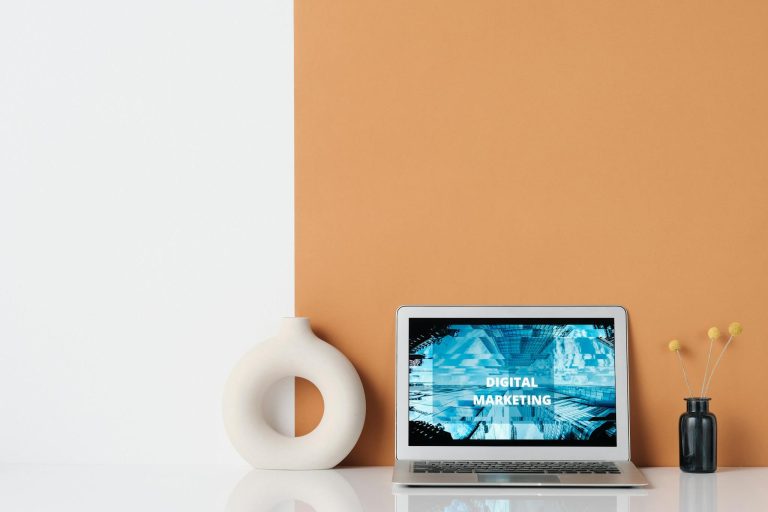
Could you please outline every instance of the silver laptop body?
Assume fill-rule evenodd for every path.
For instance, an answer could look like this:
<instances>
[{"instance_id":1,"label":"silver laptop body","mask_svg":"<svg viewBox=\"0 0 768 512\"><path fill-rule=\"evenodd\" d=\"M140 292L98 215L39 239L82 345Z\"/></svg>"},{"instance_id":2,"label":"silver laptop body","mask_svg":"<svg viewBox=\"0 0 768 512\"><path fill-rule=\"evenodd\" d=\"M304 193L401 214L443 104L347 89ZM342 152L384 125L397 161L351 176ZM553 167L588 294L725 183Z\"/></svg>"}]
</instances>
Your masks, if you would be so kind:
<instances>
[{"instance_id":1,"label":"silver laptop body","mask_svg":"<svg viewBox=\"0 0 768 512\"><path fill-rule=\"evenodd\" d=\"M397 310L396 401L396 461L392 483L413 486L561 486L626 487L647 485L647 481L630 460L626 310L617 306L403 306Z\"/></svg>"}]
</instances>

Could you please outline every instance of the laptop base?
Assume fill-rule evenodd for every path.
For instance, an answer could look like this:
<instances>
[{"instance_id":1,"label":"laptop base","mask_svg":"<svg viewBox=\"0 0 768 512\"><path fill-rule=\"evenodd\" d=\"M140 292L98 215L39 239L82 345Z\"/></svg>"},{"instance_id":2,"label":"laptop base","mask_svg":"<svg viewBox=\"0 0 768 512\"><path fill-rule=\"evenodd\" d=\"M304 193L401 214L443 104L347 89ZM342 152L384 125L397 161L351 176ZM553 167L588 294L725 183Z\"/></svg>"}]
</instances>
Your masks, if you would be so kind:
<instances>
[{"instance_id":1,"label":"laptop base","mask_svg":"<svg viewBox=\"0 0 768 512\"><path fill-rule=\"evenodd\" d=\"M434 473L414 472L414 461L396 461L393 477L393 483L410 486L469 486L492 487L639 487L648 485L647 480L631 461L611 461L619 469L619 473L596 474L550 473L478 473L474 472L450 473Z\"/></svg>"}]
</instances>

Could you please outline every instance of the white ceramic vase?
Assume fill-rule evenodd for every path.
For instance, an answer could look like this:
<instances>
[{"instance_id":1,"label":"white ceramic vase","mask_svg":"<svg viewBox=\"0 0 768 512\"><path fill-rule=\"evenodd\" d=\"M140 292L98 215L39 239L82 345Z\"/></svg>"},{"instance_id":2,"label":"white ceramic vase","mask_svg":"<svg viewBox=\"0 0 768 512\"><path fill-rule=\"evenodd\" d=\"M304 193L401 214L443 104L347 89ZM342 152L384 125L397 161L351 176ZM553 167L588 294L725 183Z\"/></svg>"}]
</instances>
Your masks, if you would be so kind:
<instances>
[{"instance_id":1,"label":"white ceramic vase","mask_svg":"<svg viewBox=\"0 0 768 512\"><path fill-rule=\"evenodd\" d=\"M227 380L223 402L223 414L226 431L234 447L246 461L256 468L304 470L332 468L342 461L355 445L362 430L365 414L365 398L361 381L353 365L339 350L320 339L312 332L308 318L284 318L278 335L261 343L243 357L235 367ZM323 396L324 407L323 418L312 432L300 437L287 436L275 431L264 416L263 401L275 383L284 378L294 376L305 378L315 385Z\"/></svg>"}]
</instances>

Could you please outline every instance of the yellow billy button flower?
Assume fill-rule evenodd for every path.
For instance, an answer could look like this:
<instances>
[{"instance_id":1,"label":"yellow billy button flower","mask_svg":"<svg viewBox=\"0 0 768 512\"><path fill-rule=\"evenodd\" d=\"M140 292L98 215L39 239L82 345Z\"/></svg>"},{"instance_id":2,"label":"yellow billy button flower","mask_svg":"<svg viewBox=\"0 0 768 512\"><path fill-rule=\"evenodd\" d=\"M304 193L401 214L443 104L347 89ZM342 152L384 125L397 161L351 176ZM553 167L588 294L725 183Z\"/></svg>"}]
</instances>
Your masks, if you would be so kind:
<instances>
[{"instance_id":1,"label":"yellow billy button flower","mask_svg":"<svg viewBox=\"0 0 768 512\"><path fill-rule=\"evenodd\" d=\"M707 380L707 375L709 371L710 365L713 346L715 341L719 338L721 334L719 328L713 325L707 332L708 337L710 342L709 347L705 369L704 376L702 380L702 384L700 394L700 396L704 396Z\"/></svg>"},{"instance_id":2,"label":"yellow billy button flower","mask_svg":"<svg viewBox=\"0 0 768 512\"><path fill-rule=\"evenodd\" d=\"M742 325L738 322L733 322L729 325L728 330L730 337L723 347L711 371L704 387L704 394L708 392L713 376L721 361L725 353L735 337L739 336L743 330Z\"/></svg>"},{"instance_id":3,"label":"yellow billy button flower","mask_svg":"<svg viewBox=\"0 0 768 512\"><path fill-rule=\"evenodd\" d=\"M670 351L675 353L681 368L684 379L685 384L689 394L688 396L693 396L693 394L687 374L680 351L681 347L680 341L676 339L669 341L668 347Z\"/></svg>"}]
</instances>

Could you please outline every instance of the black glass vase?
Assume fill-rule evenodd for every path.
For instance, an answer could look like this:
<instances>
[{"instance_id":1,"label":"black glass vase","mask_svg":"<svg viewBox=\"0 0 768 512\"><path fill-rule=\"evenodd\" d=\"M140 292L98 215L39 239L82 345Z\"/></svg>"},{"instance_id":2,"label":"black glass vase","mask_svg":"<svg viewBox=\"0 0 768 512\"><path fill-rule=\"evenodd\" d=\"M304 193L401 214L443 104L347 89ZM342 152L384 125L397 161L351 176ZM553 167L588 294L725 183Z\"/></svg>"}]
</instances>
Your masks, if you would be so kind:
<instances>
[{"instance_id":1,"label":"black glass vase","mask_svg":"<svg viewBox=\"0 0 768 512\"><path fill-rule=\"evenodd\" d=\"M679 463L682 471L690 473L711 473L717 470L717 423L715 415L708 411L710 398L701 397L685 398L687 408L686 412L680 416L679 427Z\"/></svg>"}]
</instances>

